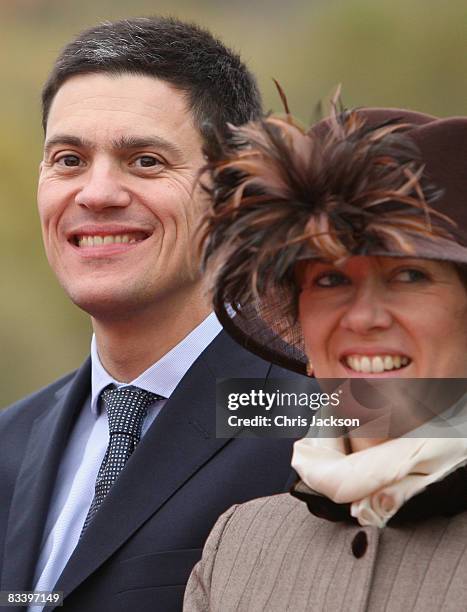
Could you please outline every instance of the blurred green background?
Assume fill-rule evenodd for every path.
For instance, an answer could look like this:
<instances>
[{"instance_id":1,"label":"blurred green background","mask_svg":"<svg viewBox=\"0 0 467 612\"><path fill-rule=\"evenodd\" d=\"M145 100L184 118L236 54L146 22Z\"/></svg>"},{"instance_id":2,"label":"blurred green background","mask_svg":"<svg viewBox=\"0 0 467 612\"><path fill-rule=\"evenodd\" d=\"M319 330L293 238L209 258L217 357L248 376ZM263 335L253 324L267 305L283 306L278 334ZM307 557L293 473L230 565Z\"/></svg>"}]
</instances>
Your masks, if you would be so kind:
<instances>
[{"instance_id":1,"label":"blurred green background","mask_svg":"<svg viewBox=\"0 0 467 612\"><path fill-rule=\"evenodd\" d=\"M208 27L229 45L238 51L258 76L267 109L281 110L271 77L278 79L286 91L292 111L305 122L313 118L317 102L328 99L338 82L343 84L343 98L346 105L388 105L414 108L442 116L466 113L467 89L467 0L299 0L254 2L243 0L176 0L170 1L124 0L0 0L0 73L1 77L0 208L1 321L0 326L0 408L78 366L89 350L90 327L86 316L69 303L49 270L43 253L35 204L35 189L42 144L39 109L40 89L57 52L75 33L99 21L158 13L195 21Z\"/></svg>"}]
</instances>

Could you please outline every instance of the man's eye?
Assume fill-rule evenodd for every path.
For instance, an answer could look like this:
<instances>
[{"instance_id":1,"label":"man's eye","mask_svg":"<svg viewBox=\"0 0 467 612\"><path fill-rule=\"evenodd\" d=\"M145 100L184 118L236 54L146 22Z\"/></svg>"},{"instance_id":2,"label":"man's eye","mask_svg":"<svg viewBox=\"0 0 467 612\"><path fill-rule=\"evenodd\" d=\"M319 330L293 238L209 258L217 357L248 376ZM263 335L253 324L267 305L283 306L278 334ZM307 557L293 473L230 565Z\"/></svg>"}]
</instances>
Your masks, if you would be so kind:
<instances>
[{"instance_id":1,"label":"man's eye","mask_svg":"<svg viewBox=\"0 0 467 612\"><path fill-rule=\"evenodd\" d=\"M394 276L394 280L399 281L397 282L411 283L423 281L427 281L428 277L426 273L420 270L416 269L405 269L400 271Z\"/></svg>"},{"instance_id":2,"label":"man's eye","mask_svg":"<svg viewBox=\"0 0 467 612\"><path fill-rule=\"evenodd\" d=\"M134 163L137 167L148 168L156 167L163 164L162 163L158 158L148 155L143 155L135 159Z\"/></svg>"},{"instance_id":3,"label":"man's eye","mask_svg":"<svg viewBox=\"0 0 467 612\"><path fill-rule=\"evenodd\" d=\"M80 165L80 159L78 156L74 155L64 155L56 160L58 164L63 166L70 167L76 167Z\"/></svg>"},{"instance_id":4,"label":"man's eye","mask_svg":"<svg viewBox=\"0 0 467 612\"><path fill-rule=\"evenodd\" d=\"M344 274L337 272L329 272L321 275L315 279L314 284L319 287L336 287L349 284L349 280Z\"/></svg>"}]
</instances>

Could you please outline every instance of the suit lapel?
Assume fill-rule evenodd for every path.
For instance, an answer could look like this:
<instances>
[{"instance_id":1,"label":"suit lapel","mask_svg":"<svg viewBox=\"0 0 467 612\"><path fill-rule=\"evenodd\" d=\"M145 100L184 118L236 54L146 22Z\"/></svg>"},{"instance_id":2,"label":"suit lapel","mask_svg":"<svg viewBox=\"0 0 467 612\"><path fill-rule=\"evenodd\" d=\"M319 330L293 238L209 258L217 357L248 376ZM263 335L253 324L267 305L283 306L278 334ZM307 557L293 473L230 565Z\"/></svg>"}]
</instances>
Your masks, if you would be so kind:
<instances>
[{"instance_id":1,"label":"suit lapel","mask_svg":"<svg viewBox=\"0 0 467 612\"><path fill-rule=\"evenodd\" d=\"M216 377L252 377L265 378L270 365L244 351L221 332L188 371L130 459L96 515L69 561L56 586L56 590L63 590L66 597L108 558L149 518L208 461L224 446L229 443L230 439L215 439L215 387ZM182 454L183 460L177 460Z\"/></svg>"},{"instance_id":2,"label":"suit lapel","mask_svg":"<svg viewBox=\"0 0 467 612\"><path fill-rule=\"evenodd\" d=\"M61 388L50 400L50 408L46 409L34 422L28 440L23 462L17 479L12 500L5 544L5 561L2 582L2 589L27 589L31 588L50 501L53 491L56 475L62 452L76 415L89 393L90 365L88 360L74 377Z\"/></svg>"}]
</instances>

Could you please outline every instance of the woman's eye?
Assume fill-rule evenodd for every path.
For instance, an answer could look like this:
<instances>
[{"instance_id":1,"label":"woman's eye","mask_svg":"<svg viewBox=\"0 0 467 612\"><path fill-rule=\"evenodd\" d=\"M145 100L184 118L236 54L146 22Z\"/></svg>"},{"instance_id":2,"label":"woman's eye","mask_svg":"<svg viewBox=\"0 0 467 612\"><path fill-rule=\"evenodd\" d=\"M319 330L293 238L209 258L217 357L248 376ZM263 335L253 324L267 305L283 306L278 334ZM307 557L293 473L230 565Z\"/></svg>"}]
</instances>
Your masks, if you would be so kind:
<instances>
[{"instance_id":1,"label":"woman's eye","mask_svg":"<svg viewBox=\"0 0 467 612\"><path fill-rule=\"evenodd\" d=\"M344 274L337 272L331 272L323 274L316 278L313 284L319 287L336 287L349 284L349 280Z\"/></svg>"},{"instance_id":2,"label":"woman's eye","mask_svg":"<svg viewBox=\"0 0 467 612\"><path fill-rule=\"evenodd\" d=\"M76 167L80 165L81 161L79 157L75 155L64 155L56 160L58 164L63 166L70 167Z\"/></svg>"},{"instance_id":3,"label":"woman's eye","mask_svg":"<svg viewBox=\"0 0 467 612\"><path fill-rule=\"evenodd\" d=\"M401 282L410 283L424 281L428 279L428 277L426 273L420 270L416 269L405 269L400 271L394 276L394 280Z\"/></svg>"},{"instance_id":4,"label":"woman's eye","mask_svg":"<svg viewBox=\"0 0 467 612\"><path fill-rule=\"evenodd\" d=\"M163 164L162 163L158 158L148 155L144 155L135 159L134 163L137 167L146 168L151 168L156 167Z\"/></svg>"}]
</instances>

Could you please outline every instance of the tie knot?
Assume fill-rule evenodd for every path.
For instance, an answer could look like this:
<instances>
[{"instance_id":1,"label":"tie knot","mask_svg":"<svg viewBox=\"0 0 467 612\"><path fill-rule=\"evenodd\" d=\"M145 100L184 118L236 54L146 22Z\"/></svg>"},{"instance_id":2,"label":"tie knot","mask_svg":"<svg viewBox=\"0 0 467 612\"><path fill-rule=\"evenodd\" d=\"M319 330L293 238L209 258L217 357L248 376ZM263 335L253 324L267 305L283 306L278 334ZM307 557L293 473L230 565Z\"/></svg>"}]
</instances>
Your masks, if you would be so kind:
<instances>
[{"instance_id":1,"label":"tie knot","mask_svg":"<svg viewBox=\"0 0 467 612\"><path fill-rule=\"evenodd\" d=\"M141 430L144 419L146 415L148 406L157 399L164 399L160 396L134 386L131 386L118 388L114 387L109 387L104 390L101 395L103 401L107 409L110 434L117 433L125 433L139 438L141 435Z\"/></svg>"}]
</instances>

